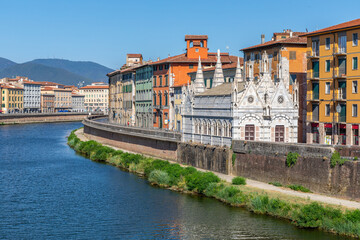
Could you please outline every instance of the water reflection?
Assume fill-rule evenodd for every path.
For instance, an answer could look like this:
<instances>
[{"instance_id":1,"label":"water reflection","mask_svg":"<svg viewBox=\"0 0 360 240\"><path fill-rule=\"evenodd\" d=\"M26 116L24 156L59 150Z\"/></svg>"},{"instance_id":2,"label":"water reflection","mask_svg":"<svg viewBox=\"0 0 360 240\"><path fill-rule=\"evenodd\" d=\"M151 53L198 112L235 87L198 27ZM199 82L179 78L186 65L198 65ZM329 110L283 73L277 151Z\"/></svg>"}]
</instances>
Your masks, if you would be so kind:
<instances>
[{"instance_id":1,"label":"water reflection","mask_svg":"<svg viewBox=\"0 0 360 240\"><path fill-rule=\"evenodd\" d=\"M81 123L57 123L55 124L40 124L5 126L0 126L0 184L1 209L0 214L0 239L166 239L343 239L345 238L316 231L298 229L285 221L253 214L243 209L229 207L213 199L185 195L151 186L143 179L108 165L95 163L76 154L66 144L66 136L74 129L81 126Z\"/></svg>"}]
</instances>

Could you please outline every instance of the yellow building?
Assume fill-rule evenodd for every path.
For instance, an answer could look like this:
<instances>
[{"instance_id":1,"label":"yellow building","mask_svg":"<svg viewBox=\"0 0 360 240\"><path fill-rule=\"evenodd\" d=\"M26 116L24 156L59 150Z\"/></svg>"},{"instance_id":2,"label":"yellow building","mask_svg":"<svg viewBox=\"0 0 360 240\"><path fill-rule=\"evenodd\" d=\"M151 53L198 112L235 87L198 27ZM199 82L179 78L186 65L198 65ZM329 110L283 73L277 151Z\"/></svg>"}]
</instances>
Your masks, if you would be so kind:
<instances>
[{"instance_id":1,"label":"yellow building","mask_svg":"<svg viewBox=\"0 0 360 240\"><path fill-rule=\"evenodd\" d=\"M360 48L358 39L360 34L360 19L357 19L308 33L303 35L307 37L307 67L308 71L307 76L307 143L333 144L354 145L359 145L359 128L360 118L358 113L358 109L360 104L360 93L358 87L360 80L360 72L358 64L360 56Z\"/></svg>"},{"instance_id":2,"label":"yellow building","mask_svg":"<svg viewBox=\"0 0 360 240\"><path fill-rule=\"evenodd\" d=\"M22 112L23 110L23 100L24 90L23 88L10 85L2 85L1 88L1 109L3 113L9 113Z\"/></svg>"},{"instance_id":3,"label":"yellow building","mask_svg":"<svg viewBox=\"0 0 360 240\"><path fill-rule=\"evenodd\" d=\"M105 114L108 114L109 92L109 86L104 83L93 83L93 84L80 88L80 94L85 96L84 102L85 110L88 112L96 112L101 111Z\"/></svg>"}]
</instances>

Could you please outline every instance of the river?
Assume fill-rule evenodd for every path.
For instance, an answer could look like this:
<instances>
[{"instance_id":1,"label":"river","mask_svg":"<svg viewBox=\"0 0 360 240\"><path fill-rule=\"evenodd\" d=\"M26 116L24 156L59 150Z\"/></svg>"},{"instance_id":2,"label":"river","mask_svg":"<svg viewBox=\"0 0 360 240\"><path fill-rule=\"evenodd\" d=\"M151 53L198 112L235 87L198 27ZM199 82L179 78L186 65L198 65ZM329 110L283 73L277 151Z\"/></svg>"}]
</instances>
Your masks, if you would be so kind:
<instances>
[{"instance_id":1,"label":"river","mask_svg":"<svg viewBox=\"0 0 360 240\"><path fill-rule=\"evenodd\" d=\"M39 124L0 126L0 239L315 239L345 239L341 237L317 231L299 229L285 221L251 213L243 209L229 207L213 199L191 196L151 186L143 179L109 165L93 162L77 154L66 145L66 138L71 130L80 127L82 123L49 123Z\"/></svg>"}]
</instances>

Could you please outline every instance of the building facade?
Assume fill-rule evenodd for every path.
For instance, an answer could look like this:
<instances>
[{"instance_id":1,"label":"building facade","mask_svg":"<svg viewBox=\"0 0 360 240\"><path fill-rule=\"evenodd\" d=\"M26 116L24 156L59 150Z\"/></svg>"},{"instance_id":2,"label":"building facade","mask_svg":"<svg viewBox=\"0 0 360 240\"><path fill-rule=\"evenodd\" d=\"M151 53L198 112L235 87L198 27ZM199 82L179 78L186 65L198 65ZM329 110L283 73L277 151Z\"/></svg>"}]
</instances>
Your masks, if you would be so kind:
<instances>
[{"instance_id":1,"label":"building facade","mask_svg":"<svg viewBox=\"0 0 360 240\"><path fill-rule=\"evenodd\" d=\"M104 114L108 114L109 88L109 86L104 83L94 84L93 82L93 84L80 88L80 95L84 95L84 105L85 111L90 112L98 112L100 111L104 113ZM71 94L71 90L69 90L70 92ZM71 95L70 98L71 100Z\"/></svg>"},{"instance_id":2,"label":"building facade","mask_svg":"<svg viewBox=\"0 0 360 240\"><path fill-rule=\"evenodd\" d=\"M258 80L245 81L242 76L240 63L237 64L235 76L233 82L225 82L222 69L221 64L217 63L214 73L213 81L215 85L210 89L206 89L204 82L204 76L201 68L199 67L193 84L186 88L183 107L183 141L188 141L199 142L205 144L230 146L232 139L255 141L290 142L297 142L297 135L298 112L297 105L285 83L288 81L289 65L287 58L282 58L277 66L279 78L277 82L272 81L269 69L269 59L266 53L263 53L261 63L261 70Z\"/></svg>"},{"instance_id":3,"label":"building facade","mask_svg":"<svg viewBox=\"0 0 360 240\"><path fill-rule=\"evenodd\" d=\"M217 54L208 51L208 35L185 35L186 49L186 53L166 58L152 63L153 67L153 113L154 127L181 131L182 125L181 115L179 112L181 100L178 98L175 105L175 91L178 96L183 96L178 93L182 91L182 87L186 86L190 84L190 77L187 73L197 71L198 59L200 58L204 69L214 67L217 60ZM221 53L221 60L223 64L228 64L236 62L237 57L231 56L227 53Z\"/></svg>"},{"instance_id":4,"label":"building facade","mask_svg":"<svg viewBox=\"0 0 360 240\"><path fill-rule=\"evenodd\" d=\"M73 91L71 96L72 98L72 107L71 105L72 110L70 111L75 112L85 112L85 107L84 103L85 101L85 97L84 95L76 94Z\"/></svg>"},{"instance_id":5,"label":"building facade","mask_svg":"<svg viewBox=\"0 0 360 240\"><path fill-rule=\"evenodd\" d=\"M24 112L40 112L41 110L41 84L32 81L20 80L19 83L21 83L24 89Z\"/></svg>"},{"instance_id":6,"label":"building facade","mask_svg":"<svg viewBox=\"0 0 360 240\"><path fill-rule=\"evenodd\" d=\"M55 99L55 95L51 93L43 93L42 91L41 96L41 112L44 113L53 113L55 111L54 106Z\"/></svg>"},{"instance_id":7,"label":"building facade","mask_svg":"<svg viewBox=\"0 0 360 240\"><path fill-rule=\"evenodd\" d=\"M280 60L285 57L289 62L289 82L285 82L286 88L294 95L293 98L298 100L299 117L298 128L298 142L306 142L306 78L307 66L306 61L307 41L305 37L300 37L301 32L293 32L288 29L281 32L273 34L271 41L265 42L265 36L261 34L261 43L253 46L242 49L244 56L245 65L247 69L247 75L244 77L248 80L258 80L261 72L261 58L265 51L269 58L269 70L271 79L275 82L279 82L278 67Z\"/></svg>"},{"instance_id":8,"label":"building facade","mask_svg":"<svg viewBox=\"0 0 360 240\"><path fill-rule=\"evenodd\" d=\"M111 123L115 123L120 124L121 118L120 119L123 104L122 99L122 80L121 82L122 75L120 70L117 70L106 75L109 77L109 122Z\"/></svg>"},{"instance_id":9,"label":"building facade","mask_svg":"<svg viewBox=\"0 0 360 240\"><path fill-rule=\"evenodd\" d=\"M360 56L360 48L358 39L360 34L360 19L358 19L326 28L311 32L303 35L307 38L307 67L308 71L307 80L307 143L328 144L359 145L359 129L360 117L358 113L360 94L358 87L360 80L360 70L358 64Z\"/></svg>"},{"instance_id":10,"label":"building facade","mask_svg":"<svg viewBox=\"0 0 360 240\"><path fill-rule=\"evenodd\" d=\"M135 108L136 116L135 126L147 128L153 128L153 108L152 103L153 97L152 93L153 93L152 83L153 77L153 67L148 64L143 65L135 69L136 73L135 88L136 92L135 93Z\"/></svg>"},{"instance_id":11,"label":"building facade","mask_svg":"<svg viewBox=\"0 0 360 240\"><path fill-rule=\"evenodd\" d=\"M3 113L14 113L23 112L23 103L24 89L20 87L10 85L6 85L4 84L2 85L1 86L1 96L2 98L1 109Z\"/></svg>"}]
</instances>

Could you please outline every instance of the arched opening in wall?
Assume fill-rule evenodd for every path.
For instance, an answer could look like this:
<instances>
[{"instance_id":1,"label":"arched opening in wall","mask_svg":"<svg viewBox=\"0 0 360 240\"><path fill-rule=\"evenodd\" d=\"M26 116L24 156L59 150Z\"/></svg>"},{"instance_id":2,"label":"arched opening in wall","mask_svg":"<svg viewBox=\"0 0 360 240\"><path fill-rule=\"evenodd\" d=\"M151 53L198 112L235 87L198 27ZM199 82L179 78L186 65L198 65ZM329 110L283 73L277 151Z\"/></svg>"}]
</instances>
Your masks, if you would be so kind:
<instances>
[{"instance_id":1,"label":"arched opening in wall","mask_svg":"<svg viewBox=\"0 0 360 240\"><path fill-rule=\"evenodd\" d=\"M232 124L230 123L228 123L228 132L229 130L228 135L230 137L232 137Z\"/></svg>"},{"instance_id":2,"label":"arched opening in wall","mask_svg":"<svg viewBox=\"0 0 360 240\"><path fill-rule=\"evenodd\" d=\"M202 134L206 135L207 133L206 134L207 130L206 123L204 120L202 123L202 132L203 130Z\"/></svg>"},{"instance_id":3,"label":"arched opening in wall","mask_svg":"<svg viewBox=\"0 0 360 240\"><path fill-rule=\"evenodd\" d=\"M217 124L218 132L218 136L222 136L223 132L222 134L222 125L219 121Z\"/></svg>"},{"instance_id":4,"label":"arched opening in wall","mask_svg":"<svg viewBox=\"0 0 360 240\"><path fill-rule=\"evenodd\" d=\"M212 135L211 130L211 124L209 121L207 124L208 131L208 135Z\"/></svg>"}]
</instances>

